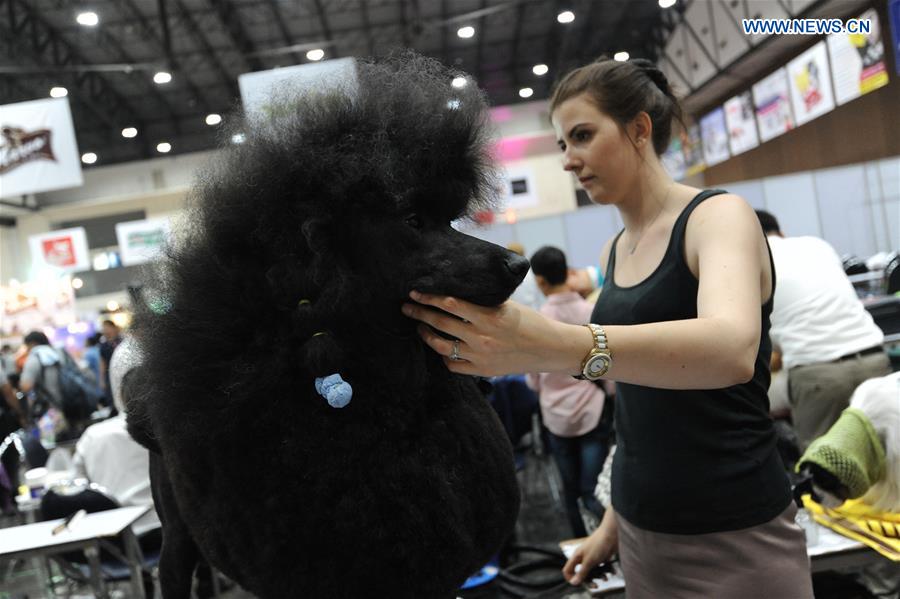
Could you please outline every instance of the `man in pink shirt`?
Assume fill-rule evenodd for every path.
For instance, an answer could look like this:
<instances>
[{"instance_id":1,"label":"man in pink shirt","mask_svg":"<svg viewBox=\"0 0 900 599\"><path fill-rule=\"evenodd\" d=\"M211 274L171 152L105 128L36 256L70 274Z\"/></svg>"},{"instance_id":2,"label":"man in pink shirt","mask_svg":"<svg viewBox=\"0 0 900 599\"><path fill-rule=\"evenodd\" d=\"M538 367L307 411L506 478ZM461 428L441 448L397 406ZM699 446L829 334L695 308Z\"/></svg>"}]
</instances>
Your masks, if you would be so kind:
<instances>
[{"instance_id":1,"label":"man in pink shirt","mask_svg":"<svg viewBox=\"0 0 900 599\"><path fill-rule=\"evenodd\" d=\"M578 498L582 499L584 506L599 518L603 516L603 508L592 493L608 452L610 424L603 418L605 394L602 388L596 384L559 373L532 373L527 376L527 384L538 393L543 421L549 432L550 448L561 474L566 513L575 537L582 537L588 535L578 508ZM567 284L568 268L565 254L557 248L545 245L531 257L531 266L538 286L547 299L539 311L549 318L572 324L587 324L594 306Z\"/></svg>"}]
</instances>

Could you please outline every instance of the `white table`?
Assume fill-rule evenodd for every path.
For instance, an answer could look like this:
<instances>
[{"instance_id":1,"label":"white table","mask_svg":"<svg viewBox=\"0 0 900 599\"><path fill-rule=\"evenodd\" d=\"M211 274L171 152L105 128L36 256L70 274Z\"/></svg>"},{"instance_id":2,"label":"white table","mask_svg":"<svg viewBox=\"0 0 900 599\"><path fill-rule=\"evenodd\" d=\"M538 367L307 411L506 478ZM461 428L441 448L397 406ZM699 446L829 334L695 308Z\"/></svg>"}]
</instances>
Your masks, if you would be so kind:
<instances>
[{"instance_id":1,"label":"white table","mask_svg":"<svg viewBox=\"0 0 900 599\"><path fill-rule=\"evenodd\" d=\"M91 576L91 585L99 598L108 598L100 566L100 541L122 535L124 540L129 564L131 569L131 584L135 596L144 599L145 595L142 582L140 552L136 538L130 526L150 510L149 506L134 506L88 514L76 523L74 529L65 529L54 536L51 531L64 520L60 519L0 529L0 558L40 558L74 550L83 550L90 566Z\"/></svg>"},{"instance_id":2,"label":"white table","mask_svg":"<svg viewBox=\"0 0 900 599\"><path fill-rule=\"evenodd\" d=\"M816 572L862 566L885 558L872 549L860 542L843 536L826 527L816 523L818 537L816 543L807 545L807 551L810 558L812 573ZM587 584L592 595L610 598L624 596L625 583L617 562L613 566L615 574L608 576L606 580L596 579ZM561 542L560 546L567 558L572 555L581 539Z\"/></svg>"}]
</instances>

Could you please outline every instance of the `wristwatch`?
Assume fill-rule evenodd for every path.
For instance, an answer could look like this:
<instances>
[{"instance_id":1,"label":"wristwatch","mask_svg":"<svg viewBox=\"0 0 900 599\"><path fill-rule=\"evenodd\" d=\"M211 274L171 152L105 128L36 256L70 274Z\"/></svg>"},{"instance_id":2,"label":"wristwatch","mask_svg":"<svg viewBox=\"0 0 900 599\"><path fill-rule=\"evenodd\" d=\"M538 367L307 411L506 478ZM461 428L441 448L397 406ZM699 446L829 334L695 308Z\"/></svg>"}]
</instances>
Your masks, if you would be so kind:
<instances>
[{"instance_id":1,"label":"wristwatch","mask_svg":"<svg viewBox=\"0 0 900 599\"><path fill-rule=\"evenodd\" d=\"M608 346L606 334L602 327L596 324L587 324L586 326L590 329L594 340L594 345L590 351L585 357L582 363L582 373L574 378L582 380L596 381L605 375L609 369L612 363L612 357Z\"/></svg>"}]
</instances>

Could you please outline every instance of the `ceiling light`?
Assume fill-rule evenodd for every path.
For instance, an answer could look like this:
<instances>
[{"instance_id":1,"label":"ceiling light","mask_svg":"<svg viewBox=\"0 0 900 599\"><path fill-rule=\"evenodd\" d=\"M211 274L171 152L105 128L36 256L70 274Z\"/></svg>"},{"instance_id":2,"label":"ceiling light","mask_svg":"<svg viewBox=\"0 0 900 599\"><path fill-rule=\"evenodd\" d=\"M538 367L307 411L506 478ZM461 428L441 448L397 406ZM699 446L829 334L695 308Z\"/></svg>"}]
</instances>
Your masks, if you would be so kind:
<instances>
[{"instance_id":1,"label":"ceiling light","mask_svg":"<svg viewBox=\"0 0 900 599\"><path fill-rule=\"evenodd\" d=\"M167 153L171 150L171 146L172 145L167 142L160 142L156 147L157 151L160 153Z\"/></svg>"},{"instance_id":2,"label":"ceiling light","mask_svg":"<svg viewBox=\"0 0 900 599\"><path fill-rule=\"evenodd\" d=\"M106 305L107 310L110 312L114 312L118 310L119 310L120 306L117 301L109 301Z\"/></svg>"},{"instance_id":3,"label":"ceiling light","mask_svg":"<svg viewBox=\"0 0 900 599\"><path fill-rule=\"evenodd\" d=\"M459 89L463 88L467 85L467 81L465 77L455 77L451 83L452 87Z\"/></svg>"},{"instance_id":4,"label":"ceiling light","mask_svg":"<svg viewBox=\"0 0 900 599\"><path fill-rule=\"evenodd\" d=\"M532 70L534 74L538 76L542 76L546 74L549 70L547 64L538 64L533 66Z\"/></svg>"},{"instance_id":5,"label":"ceiling light","mask_svg":"<svg viewBox=\"0 0 900 599\"><path fill-rule=\"evenodd\" d=\"M207 125L213 126L221 123L222 119L221 115L215 113L207 114L205 121Z\"/></svg>"},{"instance_id":6,"label":"ceiling light","mask_svg":"<svg viewBox=\"0 0 900 599\"><path fill-rule=\"evenodd\" d=\"M136 128L132 127L128 127L123 129L122 129L121 133L123 137L128 138L135 138L138 132Z\"/></svg>"},{"instance_id":7,"label":"ceiling light","mask_svg":"<svg viewBox=\"0 0 900 599\"><path fill-rule=\"evenodd\" d=\"M165 84L170 82L172 78L171 73L163 71L159 71L153 76L153 81L158 84Z\"/></svg>"},{"instance_id":8,"label":"ceiling light","mask_svg":"<svg viewBox=\"0 0 900 599\"><path fill-rule=\"evenodd\" d=\"M86 26L95 26L99 23L99 19L97 14L93 12L88 11L80 13L76 16L76 22L81 25Z\"/></svg>"},{"instance_id":9,"label":"ceiling light","mask_svg":"<svg viewBox=\"0 0 900 599\"><path fill-rule=\"evenodd\" d=\"M565 24L573 22L575 20L575 16L573 12L569 11L564 11L559 13L557 17L558 22Z\"/></svg>"},{"instance_id":10,"label":"ceiling light","mask_svg":"<svg viewBox=\"0 0 900 599\"><path fill-rule=\"evenodd\" d=\"M233 135L232 134L231 140L233 144L239 144L243 143L246 139L245 135L242 133L237 133Z\"/></svg>"},{"instance_id":11,"label":"ceiling light","mask_svg":"<svg viewBox=\"0 0 900 599\"><path fill-rule=\"evenodd\" d=\"M616 53L615 52L614 59L617 61L623 62L628 60L630 57L629 53L625 51L621 51Z\"/></svg>"},{"instance_id":12,"label":"ceiling light","mask_svg":"<svg viewBox=\"0 0 900 599\"><path fill-rule=\"evenodd\" d=\"M83 163L88 164L94 164L97 160L97 155L92 152L89 152L82 154L81 159Z\"/></svg>"},{"instance_id":13,"label":"ceiling light","mask_svg":"<svg viewBox=\"0 0 900 599\"><path fill-rule=\"evenodd\" d=\"M470 26L465 26L457 30L457 35L461 38L467 39L473 37L475 33L474 27Z\"/></svg>"},{"instance_id":14,"label":"ceiling light","mask_svg":"<svg viewBox=\"0 0 900 599\"><path fill-rule=\"evenodd\" d=\"M676 0L658 0L658 3L661 8L668 8L672 6L676 3Z\"/></svg>"},{"instance_id":15,"label":"ceiling light","mask_svg":"<svg viewBox=\"0 0 900 599\"><path fill-rule=\"evenodd\" d=\"M528 98L532 96L533 94L533 89L529 87L524 87L519 90L519 96L523 98Z\"/></svg>"},{"instance_id":16,"label":"ceiling light","mask_svg":"<svg viewBox=\"0 0 900 599\"><path fill-rule=\"evenodd\" d=\"M65 87L53 87L50 91L50 96L54 98L61 98L67 96L68 92Z\"/></svg>"},{"instance_id":17,"label":"ceiling light","mask_svg":"<svg viewBox=\"0 0 900 599\"><path fill-rule=\"evenodd\" d=\"M83 286L83 280L79 278L76 277L71 280L71 285L73 289L81 289Z\"/></svg>"},{"instance_id":18,"label":"ceiling light","mask_svg":"<svg viewBox=\"0 0 900 599\"><path fill-rule=\"evenodd\" d=\"M322 59L325 55L324 50L320 49L311 49L306 54L307 59L311 61L318 61Z\"/></svg>"}]
</instances>

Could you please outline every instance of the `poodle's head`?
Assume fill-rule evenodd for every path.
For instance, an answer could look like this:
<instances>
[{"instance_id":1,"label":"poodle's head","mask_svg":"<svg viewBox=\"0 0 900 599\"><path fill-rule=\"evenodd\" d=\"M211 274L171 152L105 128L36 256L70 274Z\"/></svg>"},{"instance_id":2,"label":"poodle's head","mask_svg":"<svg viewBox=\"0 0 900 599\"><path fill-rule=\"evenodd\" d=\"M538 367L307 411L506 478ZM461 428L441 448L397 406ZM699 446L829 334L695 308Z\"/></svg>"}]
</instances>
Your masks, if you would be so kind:
<instances>
[{"instance_id":1,"label":"poodle's head","mask_svg":"<svg viewBox=\"0 0 900 599\"><path fill-rule=\"evenodd\" d=\"M511 294L527 272L528 261L502 248L459 232L450 223L495 207L498 185L490 157L490 130L484 97L474 84L454 89L450 81L463 75L427 58L409 52L378 62L357 61L354 84L289 91L272 100L266 113L233 123L225 138L240 130L246 141L226 146L199 178L190 196L186 224L171 248L150 294L171 308L165 316L146 310L137 323L151 337L169 329L177 336L194 335L202 341L212 336L233 357L256 345L276 345L289 355L319 332L344 329L357 338L370 323L402 336L412 336L415 324L401 315L400 307L411 289L455 296L484 305L500 304ZM228 338L212 333L227 322Z\"/></svg>"}]
</instances>

